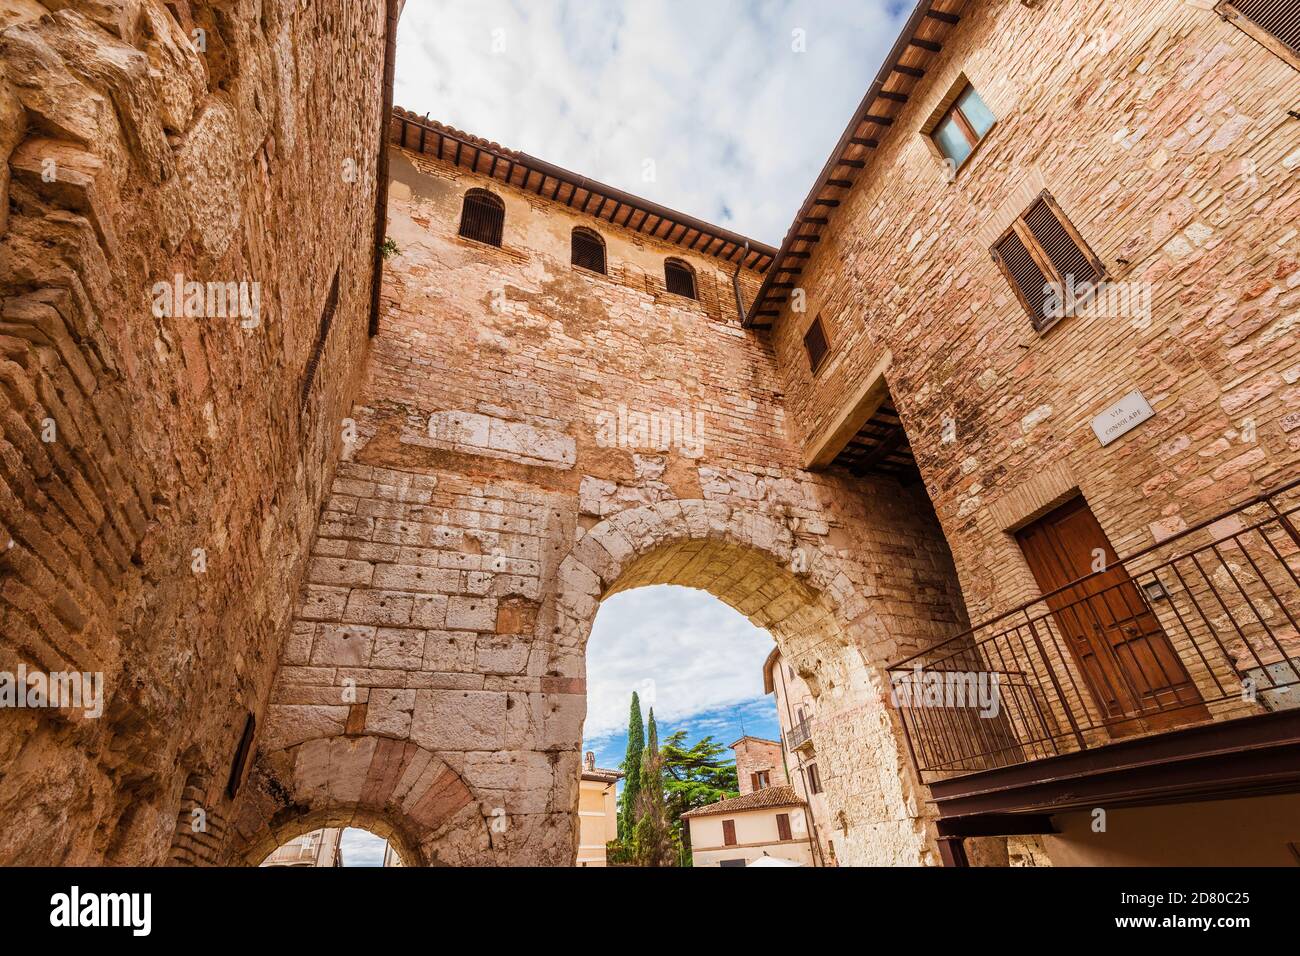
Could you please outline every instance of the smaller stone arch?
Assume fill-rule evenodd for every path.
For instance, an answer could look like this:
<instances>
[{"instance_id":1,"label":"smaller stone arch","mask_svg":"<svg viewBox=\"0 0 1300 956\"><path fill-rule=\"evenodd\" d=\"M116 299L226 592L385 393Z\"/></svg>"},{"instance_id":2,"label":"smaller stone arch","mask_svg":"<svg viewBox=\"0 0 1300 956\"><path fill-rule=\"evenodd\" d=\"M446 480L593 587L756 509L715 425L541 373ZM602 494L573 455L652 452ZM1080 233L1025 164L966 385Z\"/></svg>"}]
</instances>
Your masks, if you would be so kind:
<instances>
[{"instance_id":1,"label":"smaller stone arch","mask_svg":"<svg viewBox=\"0 0 1300 956\"><path fill-rule=\"evenodd\" d=\"M491 850L486 824L474 795L459 773L435 753L410 741L368 735L350 736L340 735L307 740L258 756L240 799L228 858L234 864L258 865L273 849L308 831L329 826L358 826L390 841L407 866L438 865L469 865L486 862Z\"/></svg>"}]
</instances>

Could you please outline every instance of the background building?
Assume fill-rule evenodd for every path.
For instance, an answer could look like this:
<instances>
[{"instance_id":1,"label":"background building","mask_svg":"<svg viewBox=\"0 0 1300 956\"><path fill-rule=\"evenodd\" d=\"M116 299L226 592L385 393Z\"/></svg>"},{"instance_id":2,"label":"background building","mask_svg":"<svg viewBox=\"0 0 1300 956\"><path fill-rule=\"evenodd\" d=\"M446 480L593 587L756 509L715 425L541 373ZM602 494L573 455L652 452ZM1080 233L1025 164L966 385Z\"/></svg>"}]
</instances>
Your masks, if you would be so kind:
<instances>
[{"instance_id":1,"label":"background building","mask_svg":"<svg viewBox=\"0 0 1300 956\"><path fill-rule=\"evenodd\" d=\"M621 771L596 768L594 752L589 751L585 754L580 776L578 813L579 819L579 843L576 862L578 866L605 866L607 862L607 843L617 839L617 781L625 775Z\"/></svg>"},{"instance_id":2,"label":"background building","mask_svg":"<svg viewBox=\"0 0 1300 956\"><path fill-rule=\"evenodd\" d=\"M782 747L779 742L746 735L731 744L735 759L739 792L741 796L772 786L784 786L789 784Z\"/></svg>"},{"instance_id":3,"label":"background building","mask_svg":"<svg viewBox=\"0 0 1300 956\"><path fill-rule=\"evenodd\" d=\"M814 852L810 843L805 804L789 785L777 785L686 812L682 816L689 828L693 867L744 866L764 856L771 856L807 866L815 865Z\"/></svg>"},{"instance_id":4,"label":"background building","mask_svg":"<svg viewBox=\"0 0 1300 956\"><path fill-rule=\"evenodd\" d=\"M261 866L336 867L344 866L340 846L343 828L332 827L309 832L291 840L275 850L262 862Z\"/></svg>"},{"instance_id":5,"label":"background building","mask_svg":"<svg viewBox=\"0 0 1300 956\"><path fill-rule=\"evenodd\" d=\"M813 835L818 865L829 866L837 865L837 861L830 815L817 758L815 738L816 716L816 698L791 665L782 660L779 648L775 647L763 665L764 693L773 694L782 735L781 750L784 763L795 791L808 807L808 824Z\"/></svg>"}]
</instances>

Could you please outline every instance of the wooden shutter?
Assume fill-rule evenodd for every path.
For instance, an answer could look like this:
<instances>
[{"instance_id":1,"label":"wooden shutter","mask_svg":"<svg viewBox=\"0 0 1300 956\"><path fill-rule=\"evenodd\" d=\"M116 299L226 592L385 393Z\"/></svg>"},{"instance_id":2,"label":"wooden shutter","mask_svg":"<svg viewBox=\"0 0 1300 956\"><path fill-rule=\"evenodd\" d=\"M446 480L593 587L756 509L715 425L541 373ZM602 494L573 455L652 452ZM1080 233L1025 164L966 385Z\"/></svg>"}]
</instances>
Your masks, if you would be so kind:
<instances>
[{"instance_id":1,"label":"wooden shutter","mask_svg":"<svg viewBox=\"0 0 1300 956\"><path fill-rule=\"evenodd\" d=\"M809 764L806 769L811 793L816 794L821 792L821 786L818 772L816 764Z\"/></svg>"},{"instance_id":2,"label":"wooden shutter","mask_svg":"<svg viewBox=\"0 0 1300 956\"><path fill-rule=\"evenodd\" d=\"M693 274L685 264L677 260L670 259L665 261L665 283L667 291L671 293L694 299L696 295Z\"/></svg>"},{"instance_id":3,"label":"wooden shutter","mask_svg":"<svg viewBox=\"0 0 1300 956\"><path fill-rule=\"evenodd\" d=\"M1076 288L1095 283L1101 276L1100 264L1095 264L1082 242L1045 198L1035 203L1024 216L1024 222L1052 264L1059 278L1063 281L1072 276Z\"/></svg>"},{"instance_id":4,"label":"wooden shutter","mask_svg":"<svg viewBox=\"0 0 1300 956\"><path fill-rule=\"evenodd\" d=\"M572 233L571 248L571 264L602 274L606 274L605 247L603 241L598 235L590 230L579 228L575 228Z\"/></svg>"},{"instance_id":5,"label":"wooden shutter","mask_svg":"<svg viewBox=\"0 0 1300 956\"><path fill-rule=\"evenodd\" d=\"M459 233L462 237L498 247L502 245L504 215L504 206L501 199L485 190L472 189L464 196Z\"/></svg>"},{"instance_id":6,"label":"wooden shutter","mask_svg":"<svg viewBox=\"0 0 1300 956\"><path fill-rule=\"evenodd\" d=\"M1300 69L1300 6L1293 0L1222 0L1215 7L1216 12L1228 19L1296 68Z\"/></svg>"},{"instance_id":7,"label":"wooden shutter","mask_svg":"<svg viewBox=\"0 0 1300 956\"><path fill-rule=\"evenodd\" d=\"M778 838L783 841L792 839L790 820L789 814L783 813L777 814Z\"/></svg>"},{"instance_id":8,"label":"wooden shutter","mask_svg":"<svg viewBox=\"0 0 1300 956\"><path fill-rule=\"evenodd\" d=\"M723 827L724 845L729 846L733 846L737 844L735 825L734 820L722 820Z\"/></svg>"},{"instance_id":9,"label":"wooden shutter","mask_svg":"<svg viewBox=\"0 0 1300 956\"><path fill-rule=\"evenodd\" d=\"M758 773L751 773L751 788L755 791L761 789L760 780Z\"/></svg>"},{"instance_id":10,"label":"wooden shutter","mask_svg":"<svg viewBox=\"0 0 1300 956\"><path fill-rule=\"evenodd\" d=\"M814 319L804 336L803 342L808 358L811 372L815 374L825 359L829 350L829 346L820 314Z\"/></svg>"},{"instance_id":11,"label":"wooden shutter","mask_svg":"<svg viewBox=\"0 0 1300 956\"><path fill-rule=\"evenodd\" d=\"M1043 331L1061 317L1061 311L1049 307L1049 300L1057 294L1053 290L1074 290L1076 295L1087 292L1105 277L1105 267L1092 251L1049 193L1044 191L1025 213L1018 217L993 246L991 252L1036 329ZM1071 303L1067 301L1063 304L1068 311Z\"/></svg>"}]
</instances>

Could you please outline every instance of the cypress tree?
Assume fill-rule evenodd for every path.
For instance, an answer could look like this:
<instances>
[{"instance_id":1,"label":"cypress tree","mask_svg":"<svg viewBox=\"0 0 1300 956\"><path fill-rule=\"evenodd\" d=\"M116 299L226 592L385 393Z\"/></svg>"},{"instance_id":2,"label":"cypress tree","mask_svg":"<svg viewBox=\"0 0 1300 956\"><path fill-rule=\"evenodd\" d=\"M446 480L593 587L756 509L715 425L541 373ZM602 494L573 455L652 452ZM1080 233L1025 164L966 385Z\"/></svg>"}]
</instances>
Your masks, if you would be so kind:
<instances>
[{"instance_id":1,"label":"cypress tree","mask_svg":"<svg viewBox=\"0 0 1300 956\"><path fill-rule=\"evenodd\" d=\"M637 813L632 842L632 861L639 866L661 867L674 865L677 855L667 813L662 775L662 757L659 750L656 725L652 708L649 713L648 739L640 769L640 788L637 798Z\"/></svg>"},{"instance_id":2,"label":"cypress tree","mask_svg":"<svg viewBox=\"0 0 1300 956\"><path fill-rule=\"evenodd\" d=\"M627 739L627 747L623 768L625 775L619 813L618 827L620 840L630 844L637 817L637 796L641 787L641 763L645 740L638 693L633 692L631 700Z\"/></svg>"}]
</instances>

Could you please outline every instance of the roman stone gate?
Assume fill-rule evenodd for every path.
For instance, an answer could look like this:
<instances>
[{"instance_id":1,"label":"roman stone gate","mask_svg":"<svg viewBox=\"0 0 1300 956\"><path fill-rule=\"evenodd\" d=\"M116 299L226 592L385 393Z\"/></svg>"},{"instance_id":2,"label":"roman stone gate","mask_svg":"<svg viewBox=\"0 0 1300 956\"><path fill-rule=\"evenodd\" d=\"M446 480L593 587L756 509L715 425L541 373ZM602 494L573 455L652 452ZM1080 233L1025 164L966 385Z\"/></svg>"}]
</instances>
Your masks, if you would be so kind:
<instances>
[{"instance_id":1,"label":"roman stone gate","mask_svg":"<svg viewBox=\"0 0 1300 956\"><path fill-rule=\"evenodd\" d=\"M880 664L901 650L959 631L965 619L952 565L922 484L840 470L805 471L786 435L779 371L762 336L740 328L735 299L758 280L746 248L733 262L579 212L598 193L572 195L562 172L547 166L493 177L507 151L435 124L394 121L388 232L398 247L386 266L379 328L366 356L359 399L340 425L342 457L320 517L302 591L257 738L257 754L233 815L227 856L254 863L282 841L315 826L357 823L393 838L409 860L437 864L571 864L576 851L578 770L585 705L585 646L600 600L620 590L662 582L706 589L767 630L819 697L818 762L834 813L829 825L847 863L915 863L933 860L920 798L884 697ZM574 265L575 229L596 234L602 260ZM678 261L691 277L690 295L665 288L665 259ZM497 232L475 236L471 217L486 208Z\"/></svg>"}]
</instances>

